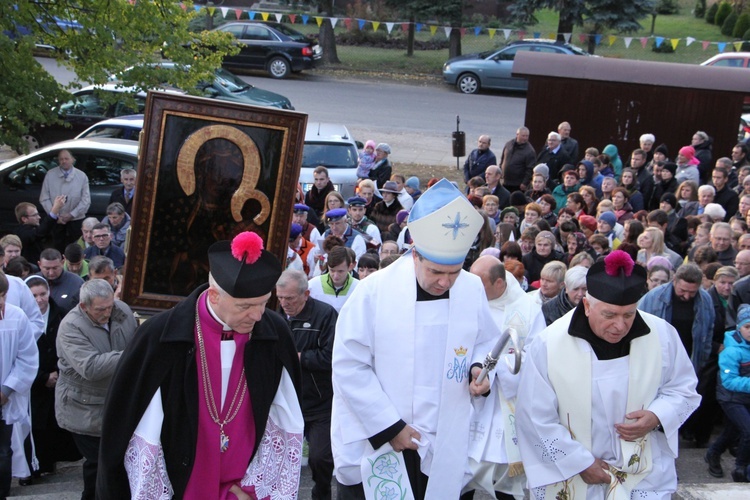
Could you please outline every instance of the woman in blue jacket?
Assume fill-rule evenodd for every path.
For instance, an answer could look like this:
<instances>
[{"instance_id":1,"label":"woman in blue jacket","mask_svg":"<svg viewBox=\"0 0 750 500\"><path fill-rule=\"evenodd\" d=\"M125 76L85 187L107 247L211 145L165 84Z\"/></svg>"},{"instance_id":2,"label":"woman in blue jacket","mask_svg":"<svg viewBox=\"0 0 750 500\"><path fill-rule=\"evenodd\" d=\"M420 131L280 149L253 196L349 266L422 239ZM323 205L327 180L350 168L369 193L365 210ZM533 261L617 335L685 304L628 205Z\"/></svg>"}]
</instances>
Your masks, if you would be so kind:
<instances>
[{"instance_id":1,"label":"woman in blue jacket","mask_svg":"<svg viewBox=\"0 0 750 500\"><path fill-rule=\"evenodd\" d=\"M736 456L735 468L731 475L735 482L748 482L747 468L750 463L750 305L742 304L738 311L736 331L729 331L725 333L724 348L719 355L719 379L717 385L717 398L728 420L723 432L709 448L706 454L710 474L720 478L723 474L719 458L734 436L739 435L739 444Z\"/></svg>"}]
</instances>

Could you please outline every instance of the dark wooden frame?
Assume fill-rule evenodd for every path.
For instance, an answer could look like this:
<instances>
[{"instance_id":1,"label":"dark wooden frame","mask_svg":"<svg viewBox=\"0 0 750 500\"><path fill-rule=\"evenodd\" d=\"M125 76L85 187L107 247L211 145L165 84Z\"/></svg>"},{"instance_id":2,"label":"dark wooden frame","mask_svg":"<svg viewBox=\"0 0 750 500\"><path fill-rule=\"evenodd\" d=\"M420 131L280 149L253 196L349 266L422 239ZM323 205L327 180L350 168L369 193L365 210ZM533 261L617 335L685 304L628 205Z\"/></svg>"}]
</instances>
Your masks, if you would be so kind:
<instances>
[{"instance_id":1,"label":"dark wooden frame","mask_svg":"<svg viewBox=\"0 0 750 500\"><path fill-rule=\"evenodd\" d=\"M206 281L208 267L206 250L215 240L230 239L242 230L253 230L263 237L267 249L284 263L286 259L291 211L300 169L307 116L299 113L167 93L152 92L148 95L139 156L137 186L132 217L132 231L123 289L123 299L136 310L155 311L169 309L191 292L194 287Z\"/></svg>"}]
</instances>

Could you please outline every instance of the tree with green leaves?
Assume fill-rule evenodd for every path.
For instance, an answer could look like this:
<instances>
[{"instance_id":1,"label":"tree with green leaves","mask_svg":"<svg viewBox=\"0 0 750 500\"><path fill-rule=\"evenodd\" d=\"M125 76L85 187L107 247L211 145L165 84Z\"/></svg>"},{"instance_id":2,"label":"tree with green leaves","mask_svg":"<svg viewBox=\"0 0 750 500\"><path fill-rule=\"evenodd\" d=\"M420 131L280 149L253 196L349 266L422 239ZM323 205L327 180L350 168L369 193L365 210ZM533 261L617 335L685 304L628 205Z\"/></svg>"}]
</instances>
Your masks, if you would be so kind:
<instances>
[{"instance_id":1,"label":"tree with green leaves","mask_svg":"<svg viewBox=\"0 0 750 500\"><path fill-rule=\"evenodd\" d=\"M654 7L654 0L633 0L625 2L618 0L516 0L509 8L513 19L523 24L535 24L537 21L533 14L538 10L547 8L555 10L560 13L558 24L558 40L562 41L565 33L572 33L574 27L584 28L589 36L589 51L593 53L596 36L606 30L613 30L619 33L629 33L641 29L639 21L651 13Z\"/></svg>"},{"instance_id":2,"label":"tree with green leaves","mask_svg":"<svg viewBox=\"0 0 750 500\"><path fill-rule=\"evenodd\" d=\"M83 83L104 84L111 75L135 65L137 70L128 72L123 84L143 91L166 83L192 92L201 80L213 78L212 73L220 65L224 55L235 52L230 34L214 32L190 33L188 23L194 16L206 14L196 12L189 0L182 4L166 0L15 0L5 3L0 21L0 143L21 148L26 147L21 137L32 127L59 121L54 105L70 99L70 91ZM77 79L68 86L61 86L34 58L37 43L55 48L50 55L77 75ZM162 53L167 58L185 67L185 71L173 71L166 73L146 65L162 60Z\"/></svg>"}]
</instances>

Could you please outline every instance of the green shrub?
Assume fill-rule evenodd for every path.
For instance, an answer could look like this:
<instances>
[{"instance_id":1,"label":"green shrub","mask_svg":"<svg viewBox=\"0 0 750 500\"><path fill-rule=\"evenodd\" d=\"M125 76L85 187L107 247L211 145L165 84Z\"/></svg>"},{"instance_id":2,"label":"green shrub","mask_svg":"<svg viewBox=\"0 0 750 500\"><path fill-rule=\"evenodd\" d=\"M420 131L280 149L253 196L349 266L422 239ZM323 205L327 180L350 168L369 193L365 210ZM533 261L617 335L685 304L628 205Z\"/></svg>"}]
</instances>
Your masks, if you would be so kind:
<instances>
[{"instance_id":1,"label":"green shrub","mask_svg":"<svg viewBox=\"0 0 750 500\"><path fill-rule=\"evenodd\" d=\"M652 51L658 53L674 53L675 51L671 44L670 39L665 38L661 44L661 45L657 47L655 39L652 45Z\"/></svg>"},{"instance_id":2,"label":"green shrub","mask_svg":"<svg viewBox=\"0 0 750 500\"><path fill-rule=\"evenodd\" d=\"M718 3L713 3L708 9L706 12L705 17L706 22L710 24L715 24L715 19L718 9L719 8Z\"/></svg>"},{"instance_id":3,"label":"green shrub","mask_svg":"<svg viewBox=\"0 0 750 500\"><path fill-rule=\"evenodd\" d=\"M699 18L704 18L704 17L706 13L706 0L697 0L693 12L695 17L701 19Z\"/></svg>"},{"instance_id":4,"label":"green shrub","mask_svg":"<svg viewBox=\"0 0 750 500\"><path fill-rule=\"evenodd\" d=\"M656 13L663 15L671 15L679 13L679 6L677 0L659 0L656 6Z\"/></svg>"},{"instance_id":5,"label":"green shrub","mask_svg":"<svg viewBox=\"0 0 750 500\"><path fill-rule=\"evenodd\" d=\"M732 11L728 17L725 20L721 26L721 33L726 36L732 36L735 26L738 20L737 14L733 12Z\"/></svg>"},{"instance_id":6,"label":"green shrub","mask_svg":"<svg viewBox=\"0 0 750 500\"><path fill-rule=\"evenodd\" d=\"M734 27L733 32L733 37L738 39L742 39L747 40L744 36L747 31L750 30L750 13L746 12L740 15Z\"/></svg>"},{"instance_id":7,"label":"green shrub","mask_svg":"<svg viewBox=\"0 0 750 500\"><path fill-rule=\"evenodd\" d=\"M714 20L714 24L720 27L723 27L724 22L729 15L733 12L732 6L727 1L722 1L719 5L718 9L716 12Z\"/></svg>"}]
</instances>

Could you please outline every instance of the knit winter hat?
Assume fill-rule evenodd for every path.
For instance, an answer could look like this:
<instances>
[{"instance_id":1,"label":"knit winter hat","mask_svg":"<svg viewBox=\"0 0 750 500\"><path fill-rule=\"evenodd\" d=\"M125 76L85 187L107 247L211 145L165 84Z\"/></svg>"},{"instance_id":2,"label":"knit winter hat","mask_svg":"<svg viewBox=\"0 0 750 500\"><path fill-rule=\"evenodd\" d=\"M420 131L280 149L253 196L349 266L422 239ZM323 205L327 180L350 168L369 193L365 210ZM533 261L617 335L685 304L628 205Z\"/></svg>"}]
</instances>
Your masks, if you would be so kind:
<instances>
[{"instance_id":1,"label":"knit winter hat","mask_svg":"<svg viewBox=\"0 0 750 500\"><path fill-rule=\"evenodd\" d=\"M739 308L737 314L737 325L736 325L738 329L744 325L750 322L750 304L742 304Z\"/></svg>"},{"instance_id":2,"label":"knit winter hat","mask_svg":"<svg viewBox=\"0 0 750 500\"><path fill-rule=\"evenodd\" d=\"M605 221L611 228L614 228L617 220L615 214L612 212L606 211L608 212L604 212L599 216L599 220Z\"/></svg>"}]
</instances>

